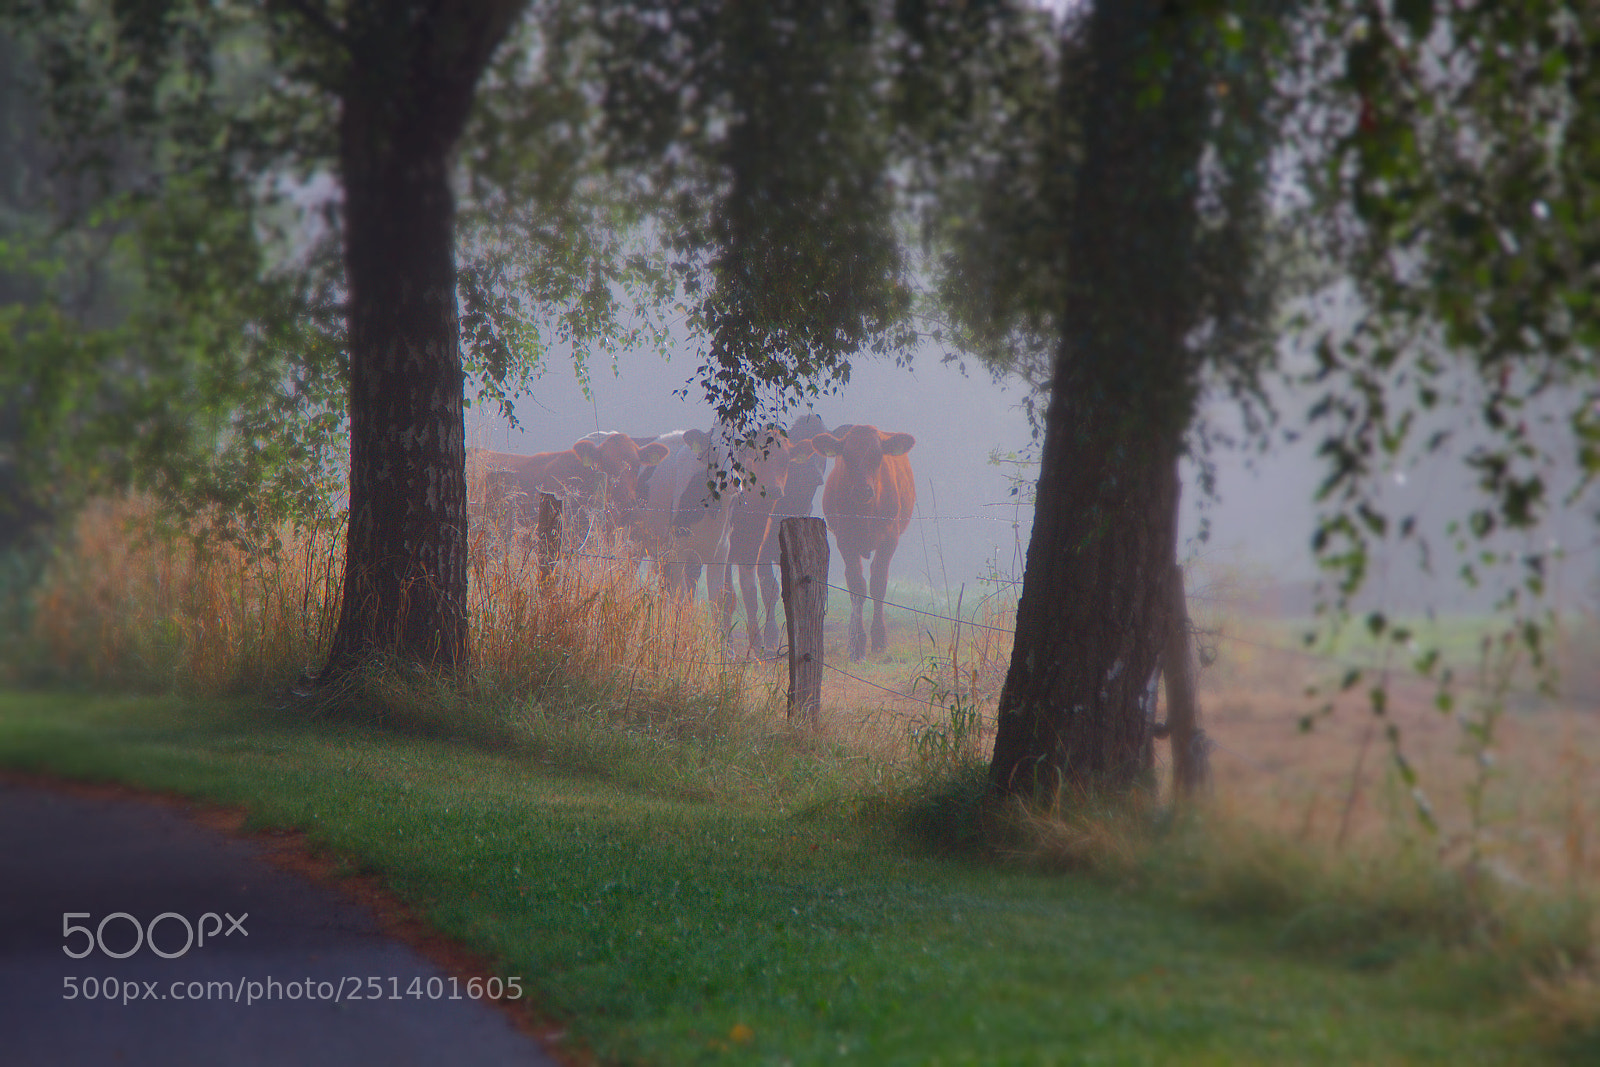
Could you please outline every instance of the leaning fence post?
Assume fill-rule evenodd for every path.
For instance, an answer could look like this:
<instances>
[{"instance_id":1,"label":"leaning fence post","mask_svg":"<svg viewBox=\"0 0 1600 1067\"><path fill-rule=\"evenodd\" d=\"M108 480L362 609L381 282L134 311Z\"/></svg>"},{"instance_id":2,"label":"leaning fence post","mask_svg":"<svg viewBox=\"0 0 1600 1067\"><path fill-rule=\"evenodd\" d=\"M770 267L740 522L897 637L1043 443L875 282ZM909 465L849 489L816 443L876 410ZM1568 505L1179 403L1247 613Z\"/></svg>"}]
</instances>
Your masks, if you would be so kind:
<instances>
[{"instance_id":1,"label":"leaning fence post","mask_svg":"<svg viewBox=\"0 0 1600 1067\"><path fill-rule=\"evenodd\" d=\"M539 566L541 579L546 579L551 575L560 552L562 536L562 502L560 498L547 492L540 492L537 537Z\"/></svg>"},{"instance_id":2,"label":"leaning fence post","mask_svg":"<svg viewBox=\"0 0 1600 1067\"><path fill-rule=\"evenodd\" d=\"M790 517L782 520L779 530L781 588L789 650L788 718L793 722L799 717L816 726L820 713L823 660L823 622L827 604L829 554L825 520L814 517Z\"/></svg>"},{"instance_id":3,"label":"leaning fence post","mask_svg":"<svg viewBox=\"0 0 1600 1067\"><path fill-rule=\"evenodd\" d=\"M1210 784L1209 753L1210 743L1201 727L1197 695L1195 660L1182 565L1174 563L1170 581L1170 620L1163 663L1167 701L1167 729L1170 740L1175 798L1188 799L1205 792Z\"/></svg>"}]
</instances>

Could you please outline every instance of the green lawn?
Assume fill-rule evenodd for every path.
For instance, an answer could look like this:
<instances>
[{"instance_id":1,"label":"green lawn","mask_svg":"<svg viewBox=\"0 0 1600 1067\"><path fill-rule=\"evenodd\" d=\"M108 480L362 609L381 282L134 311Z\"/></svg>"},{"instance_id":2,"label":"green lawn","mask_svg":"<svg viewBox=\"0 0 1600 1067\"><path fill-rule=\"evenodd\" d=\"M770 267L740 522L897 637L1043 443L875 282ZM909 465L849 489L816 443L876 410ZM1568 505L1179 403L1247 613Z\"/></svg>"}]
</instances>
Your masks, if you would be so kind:
<instances>
[{"instance_id":1,"label":"green lawn","mask_svg":"<svg viewBox=\"0 0 1600 1067\"><path fill-rule=\"evenodd\" d=\"M501 975L518 975L542 1009L570 1020L570 1032L607 1062L1337 1064L1563 1062L1552 1050L1519 1045L1495 988L1423 950L1382 967L1296 956L1280 948L1282 922L1215 923L1127 887L935 855L853 814L848 796L811 812L676 800L523 757L324 724L304 725L259 704L0 692L0 767L125 782L248 807L255 825L296 826L359 869L376 873L435 926L495 959Z\"/></svg>"}]
</instances>

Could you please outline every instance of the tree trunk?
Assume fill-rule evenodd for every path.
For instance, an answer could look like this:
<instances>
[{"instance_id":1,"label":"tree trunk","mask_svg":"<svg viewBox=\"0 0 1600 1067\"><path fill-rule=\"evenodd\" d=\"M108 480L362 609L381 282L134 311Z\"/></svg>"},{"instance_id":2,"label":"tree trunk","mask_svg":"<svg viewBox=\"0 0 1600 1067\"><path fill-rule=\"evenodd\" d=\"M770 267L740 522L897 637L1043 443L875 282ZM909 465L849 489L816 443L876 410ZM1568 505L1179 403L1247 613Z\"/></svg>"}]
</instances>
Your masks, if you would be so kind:
<instances>
[{"instance_id":1,"label":"tree trunk","mask_svg":"<svg viewBox=\"0 0 1600 1067\"><path fill-rule=\"evenodd\" d=\"M1102 0L1090 23L1091 89L1084 112L1085 154L1071 199L1056 206L1067 223L1067 299L1046 422L1035 522L1026 564L1013 657L1002 693L990 782L992 794L1052 796L1061 789L1123 791L1148 779L1152 758L1152 700L1168 627L1179 496L1177 464L1194 405L1196 368L1184 342L1196 315L1190 269L1205 99L1203 78L1184 37L1190 17L1163 13L1156 0Z\"/></svg>"},{"instance_id":2,"label":"tree trunk","mask_svg":"<svg viewBox=\"0 0 1600 1067\"><path fill-rule=\"evenodd\" d=\"M1187 605L1184 574L1181 565L1174 561L1169 593L1171 600L1168 635L1163 667L1166 702L1166 729L1171 752L1174 801L1187 800L1205 793L1209 786L1209 742L1201 728L1197 689L1197 665Z\"/></svg>"},{"instance_id":3,"label":"tree trunk","mask_svg":"<svg viewBox=\"0 0 1600 1067\"><path fill-rule=\"evenodd\" d=\"M990 784L995 793L1050 795L1063 787L1121 790L1138 783L1150 770L1152 754L1152 682L1160 666L1168 622L1170 570L1176 547L1178 489L1176 440L1131 441L1104 424L1109 420L1079 405L1073 428L1048 431L1033 535L1028 555L1013 656L1001 698Z\"/></svg>"},{"instance_id":4,"label":"tree trunk","mask_svg":"<svg viewBox=\"0 0 1600 1067\"><path fill-rule=\"evenodd\" d=\"M448 179L454 148L464 126L479 76L523 3L459 5L353 4L345 26L329 31L348 52L339 129L348 320L351 463L348 537L342 608L325 675L337 675L377 653L445 670L465 664L467 656L467 542L463 391L454 255L454 202Z\"/></svg>"}]
</instances>

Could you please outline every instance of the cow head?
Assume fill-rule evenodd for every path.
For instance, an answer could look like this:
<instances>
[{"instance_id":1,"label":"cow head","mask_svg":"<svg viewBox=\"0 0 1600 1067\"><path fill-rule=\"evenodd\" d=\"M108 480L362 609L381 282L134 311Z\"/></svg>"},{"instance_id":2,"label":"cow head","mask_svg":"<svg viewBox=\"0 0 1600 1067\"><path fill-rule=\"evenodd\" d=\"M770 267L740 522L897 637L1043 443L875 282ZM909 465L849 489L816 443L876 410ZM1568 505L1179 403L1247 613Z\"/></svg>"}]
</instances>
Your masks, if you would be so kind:
<instances>
[{"instance_id":1,"label":"cow head","mask_svg":"<svg viewBox=\"0 0 1600 1067\"><path fill-rule=\"evenodd\" d=\"M835 468L836 474L842 469L843 486L850 498L867 502L875 497L879 480L878 475L884 456L904 456L916 445L914 436L907 433L887 433L869 425L840 426L832 433L820 433L808 440L818 454L840 460Z\"/></svg>"},{"instance_id":2,"label":"cow head","mask_svg":"<svg viewBox=\"0 0 1600 1067\"><path fill-rule=\"evenodd\" d=\"M611 433L598 442L585 438L574 443L572 450L582 464L602 480L608 515L614 523L628 522L637 506L640 470L660 463L669 453L668 447L658 442L652 442L641 448L628 434Z\"/></svg>"},{"instance_id":3,"label":"cow head","mask_svg":"<svg viewBox=\"0 0 1600 1067\"><path fill-rule=\"evenodd\" d=\"M810 444L810 439L826 431L826 427L821 418L814 413L808 413L792 423L789 429L789 438L805 448L796 447L791 457L785 494L801 494L808 509L811 497L822 484L826 471L826 458L815 450Z\"/></svg>"},{"instance_id":4,"label":"cow head","mask_svg":"<svg viewBox=\"0 0 1600 1067\"><path fill-rule=\"evenodd\" d=\"M709 458L712 444L712 436L704 431L692 428L681 432L681 438L683 445L690 449L696 458L704 461Z\"/></svg>"},{"instance_id":5,"label":"cow head","mask_svg":"<svg viewBox=\"0 0 1600 1067\"><path fill-rule=\"evenodd\" d=\"M784 490L792 463L812 454L813 447L809 440L793 439L783 429L769 425L760 430L739 450L736 474L739 488L775 498Z\"/></svg>"}]
</instances>

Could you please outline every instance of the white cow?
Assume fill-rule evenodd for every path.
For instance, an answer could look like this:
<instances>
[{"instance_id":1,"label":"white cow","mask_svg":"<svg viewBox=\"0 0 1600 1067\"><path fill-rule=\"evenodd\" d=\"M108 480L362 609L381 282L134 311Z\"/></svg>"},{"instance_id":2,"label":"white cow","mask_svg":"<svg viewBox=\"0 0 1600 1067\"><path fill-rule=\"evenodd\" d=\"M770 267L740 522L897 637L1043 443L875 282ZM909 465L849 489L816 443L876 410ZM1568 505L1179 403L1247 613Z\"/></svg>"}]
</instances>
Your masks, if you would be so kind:
<instances>
[{"instance_id":1,"label":"white cow","mask_svg":"<svg viewBox=\"0 0 1600 1067\"><path fill-rule=\"evenodd\" d=\"M668 456L652 471L635 526L636 537L657 564L669 592L694 598L702 568L706 573L709 599L716 604L726 586L731 486L714 495L710 487L716 483L719 458L725 451L716 447L710 434L691 428L662 435L655 440L669 448Z\"/></svg>"}]
</instances>

